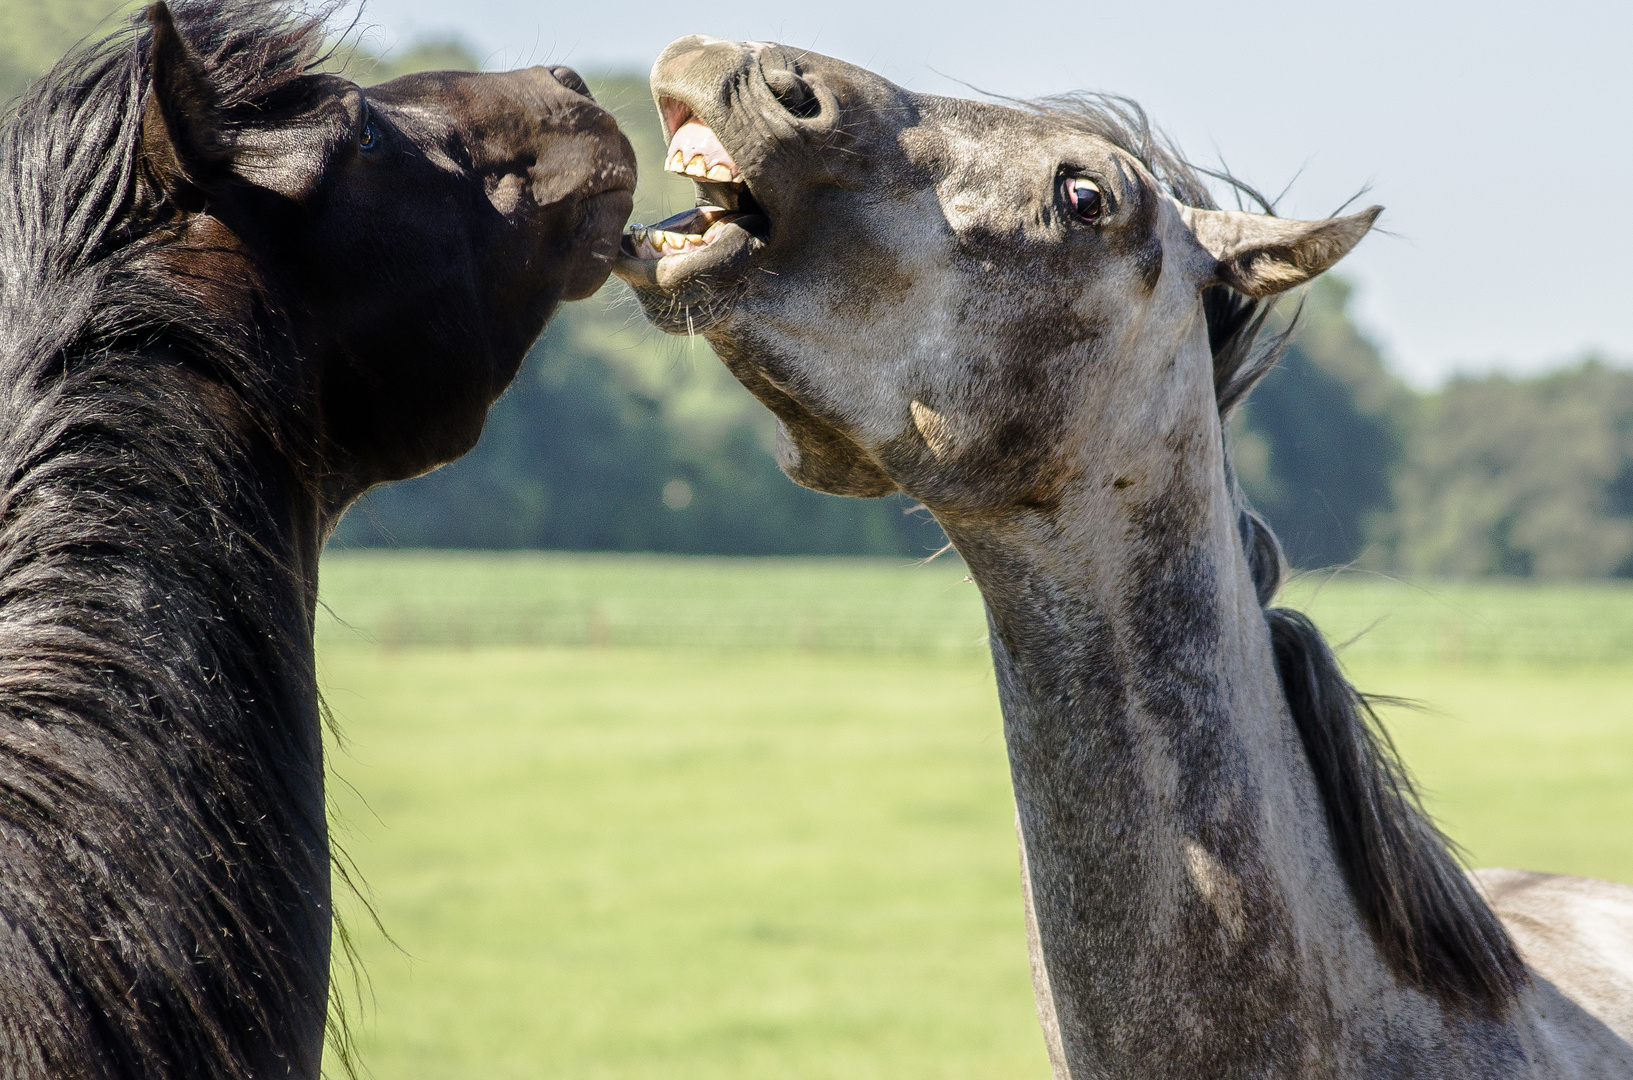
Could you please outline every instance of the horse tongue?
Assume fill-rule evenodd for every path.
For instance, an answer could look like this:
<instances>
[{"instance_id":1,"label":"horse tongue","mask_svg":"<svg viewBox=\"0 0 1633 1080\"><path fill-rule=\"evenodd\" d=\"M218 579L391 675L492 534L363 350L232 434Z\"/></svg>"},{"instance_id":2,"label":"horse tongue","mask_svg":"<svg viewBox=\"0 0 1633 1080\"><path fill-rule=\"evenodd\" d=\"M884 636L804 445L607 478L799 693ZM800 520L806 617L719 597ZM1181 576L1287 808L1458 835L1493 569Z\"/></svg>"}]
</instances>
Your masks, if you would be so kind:
<instances>
[{"instance_id":1,"label":"horse tongue","mask_svg":"<svg viewBox=\"0 0 1633 1080\"><path fill-rule=\"evenodd\" d=\"M695 120L688 120L675 133L670 142L665 171L679 173L696 178L719 182L741 181L741 175L735 163L710 128Z\"/></svg>"}]
</instances>

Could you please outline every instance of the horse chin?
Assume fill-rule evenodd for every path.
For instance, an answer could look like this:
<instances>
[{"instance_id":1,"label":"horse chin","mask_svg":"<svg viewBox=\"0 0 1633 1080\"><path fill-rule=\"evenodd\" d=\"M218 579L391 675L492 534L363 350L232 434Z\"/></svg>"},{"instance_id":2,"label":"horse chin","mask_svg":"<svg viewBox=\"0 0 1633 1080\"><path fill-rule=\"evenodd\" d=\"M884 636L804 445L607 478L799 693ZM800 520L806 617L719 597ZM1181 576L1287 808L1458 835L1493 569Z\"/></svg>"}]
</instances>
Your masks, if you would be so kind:
<instances>
[{"instance_id":1,"label":"horse chin","mask_svg":"<svg viewBox=\"0 0 1633 1080\"><path fill-rule=\"evenodd\" d=\"M580 205L579 225L576 231L578 243L571 257L572 269L565 275L562 296L567 301L585 299L600 289L610 275L618 256L623 226L633 209L633 193L626 189L615 189L602 192L585 198Z\"/></svg>"},{"instance_id":2,"label":"horse chin","mask_svg":"<svg viewBox=\"0 0 1633 1080\"><path fill-rule=\"evenodd\" d=\"M661 330L673 334L692 334L713 328L728 316L766 246L765 241L738 223L730 221L713 226L711 239L706 245L654 258L639 258L626 234L611 270L634 289L649 319Z\"/></svg>"}]
</instances>

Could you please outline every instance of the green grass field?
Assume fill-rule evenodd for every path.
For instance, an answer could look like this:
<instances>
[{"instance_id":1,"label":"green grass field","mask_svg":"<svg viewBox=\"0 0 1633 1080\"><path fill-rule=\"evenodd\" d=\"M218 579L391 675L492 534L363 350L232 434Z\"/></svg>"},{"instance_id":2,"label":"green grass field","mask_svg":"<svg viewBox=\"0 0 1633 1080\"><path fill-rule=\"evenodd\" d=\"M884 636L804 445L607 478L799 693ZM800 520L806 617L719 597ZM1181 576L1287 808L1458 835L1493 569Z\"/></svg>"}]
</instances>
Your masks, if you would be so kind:
<instances>
[{"instance_id":1,"label":"green grass field","mask_svg":"<svg viewBox=\"0 0 1633 1080\"><path fill-rule=\"evenodd\" d=\"M371 984L358 1037L363 1062L377 1077L1047 1078L1030 997L1004 752L978 597L958 565L877 562L340 553L326 561L320 652L326 692L345 737L330 759L336 834L356 862L395 948L350 905ZM1420 588L1349 578L1298 581L1288 594L1341 640L1374 625L1345 655L1362 687L1421 699L1439 711L1392 712L1389 723L1441 820L1480 865L1513 864L1633 880L1633 661L1619 652L1633 622L1633 593L1616 589ZM1555 644L1574 633L1574 654Z\"/></svg>"}]
</instances>

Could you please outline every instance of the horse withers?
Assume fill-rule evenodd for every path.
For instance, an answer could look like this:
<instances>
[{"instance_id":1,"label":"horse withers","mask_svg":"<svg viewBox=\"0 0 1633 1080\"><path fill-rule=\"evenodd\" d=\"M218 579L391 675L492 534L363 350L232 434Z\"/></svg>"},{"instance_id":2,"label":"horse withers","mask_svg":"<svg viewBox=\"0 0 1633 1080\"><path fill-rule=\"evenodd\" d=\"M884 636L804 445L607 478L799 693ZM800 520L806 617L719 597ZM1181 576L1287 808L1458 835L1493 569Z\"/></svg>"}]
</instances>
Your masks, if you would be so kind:
<instances>
[{"instance_id":1,"label":"horse withers","mask_svg":"<svg viewBox=\"0 0 1633 1080\"><path fill-rule=\"evenodd\" d=\"M326 27L273 0L181 0L72 55L26 93L0 132L0 1076L35 1079L318 1077L326 1028L332 921L319 702L311 650L319 550L343 510L371 485L424 472L465 452L555 306L593 292L608 274L636 182L631 147L570 69L419 74L368 89L318 70L326 55Z\"/></svg>"},{"instance_id":2,"label":"horse withers","mask_svg":"<svg viewBox=\"0 0 1633 1080\"><path fill-rule=\"evenodd\" d=\"M697 180L699 208L628 236L618 269L663 329L704 333L729 368L780 420L779 463L798 483L841 495L908 494L930 508L967 563L985 601L1016 802L1034 986L1057 1078L1459 1079L1633 1077L1633 888L1504 870L1466 876L1417 802L1408 777L1312 623L1272 604L1284 569L1274 537L1239 495L1224 439L1225 419L1275 358L1254 344L1270 298L1327 270L1366 234L1379 210L1312 223L1215 208L1199 174L1155 137L1137 107L1112 99L1068 99L1024 107L913 94L867 71L805 50L697 37L675 41L654 66L652 85L670 138L668 166Z\"/></svg>"}]
</instances>

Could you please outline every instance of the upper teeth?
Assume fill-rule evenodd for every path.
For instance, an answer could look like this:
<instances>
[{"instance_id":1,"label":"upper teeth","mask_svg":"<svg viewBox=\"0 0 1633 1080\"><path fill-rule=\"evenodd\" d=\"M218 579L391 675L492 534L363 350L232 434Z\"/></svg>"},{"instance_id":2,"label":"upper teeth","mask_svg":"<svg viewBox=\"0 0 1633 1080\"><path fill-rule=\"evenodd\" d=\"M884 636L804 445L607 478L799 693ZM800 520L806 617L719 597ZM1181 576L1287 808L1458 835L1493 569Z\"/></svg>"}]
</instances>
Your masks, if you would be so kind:
<instances>
[{"instance_id":1,"label":"upper teeth","mask_svg":"<svg viewBox=\"0 0 1633 1080\"><path fill-rule=\"evenodd\" d=\"M684 160L682 151L676 150L666 162L666 171L673 172L717 182L730 182L740 178L733 168L722 164L708 165L701 154L694 155L689 162Z\"/></svg>"},{"instance_id":2,"label":"upper teeth","mask_svg":"<svg viewBox=\"0 0 1633 1080\"><path fill-rule=\"evenodd\" d=\"M671 138L664 170L703 180L725 183L741 181L742 177L734 161L711 129L694 118L680 125Z\"/></svg>"}]
</instances>

